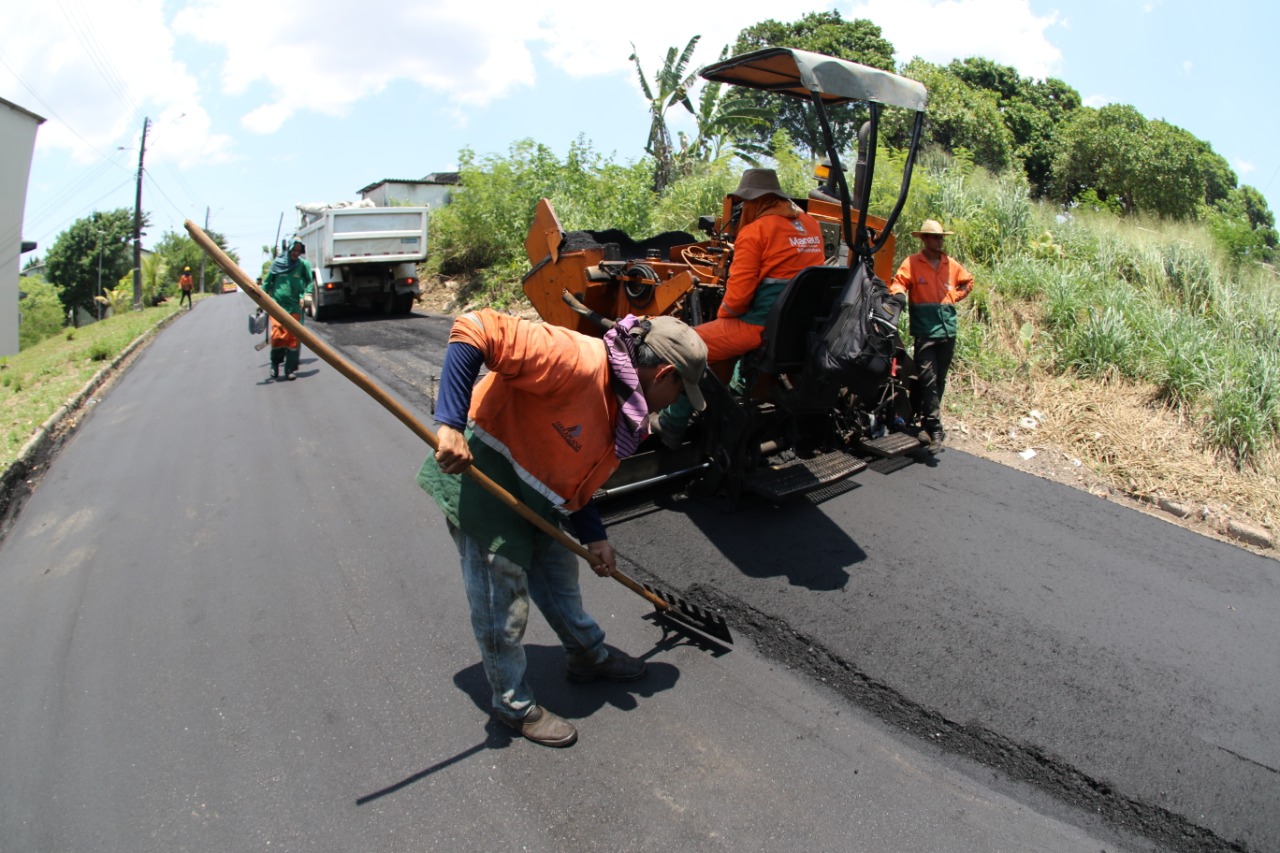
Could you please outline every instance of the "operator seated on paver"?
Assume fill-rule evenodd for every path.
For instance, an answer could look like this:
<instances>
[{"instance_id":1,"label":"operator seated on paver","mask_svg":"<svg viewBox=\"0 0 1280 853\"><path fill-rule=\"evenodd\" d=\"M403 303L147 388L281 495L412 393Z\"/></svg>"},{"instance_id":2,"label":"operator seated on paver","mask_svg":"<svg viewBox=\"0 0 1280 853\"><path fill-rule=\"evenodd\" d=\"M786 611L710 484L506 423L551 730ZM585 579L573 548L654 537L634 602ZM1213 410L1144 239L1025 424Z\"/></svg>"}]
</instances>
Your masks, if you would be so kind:
<instances>
[{"instance_id":1,"label":"operator seated on paver","mask_svg":"<svg viewBox=\"0 0 1280 853\"><path fill-rule=\"evenodd\" d=\"M531 598L563 644L570 681L631 681L645 675L645 662L604 645L604 631L583 609L576 556L468 477L457 477L472 465L556 525L563 509L580 541L600 561L592 568L603 577L616 570L616 557L591 498L618 467L620 459L633 454L644 439L648 414L672 403L685 390L696 408L705 406L697 383L705 371L707 347L689 327L675 317L623 318L601 340L553 325L537 324L485 309L463 315L454 322L446 351L435 415L440 444L421 466L417 481L440 505L459 552L473 630L492 692L493 715L530 740L547 746L568 746L578 738L574 725L537 704L526 676L526 658L522 644ZM472 388L483 364L489 367L488 375Z\"/></svg>"},{"instance_id":2,"label":"operator seated on paver","mask_svg":"<svg viewBox=\"0 0 1280 853\"><path fill-rule=\"evenodd\" d=\"M761 346L768 314L787 283L803 269L824 264L823 238L818 222L792 201L782 189L774 169L747 169L729 198L741 204L738 229L733 244L733 256L723 299L716 318L693 329L707 344L709 365L718 373L728 371L715 369ZM679 446L694 411L684 395L676 403L650 418L649 430L670 447Z\"/></svg>"}]
</instances>

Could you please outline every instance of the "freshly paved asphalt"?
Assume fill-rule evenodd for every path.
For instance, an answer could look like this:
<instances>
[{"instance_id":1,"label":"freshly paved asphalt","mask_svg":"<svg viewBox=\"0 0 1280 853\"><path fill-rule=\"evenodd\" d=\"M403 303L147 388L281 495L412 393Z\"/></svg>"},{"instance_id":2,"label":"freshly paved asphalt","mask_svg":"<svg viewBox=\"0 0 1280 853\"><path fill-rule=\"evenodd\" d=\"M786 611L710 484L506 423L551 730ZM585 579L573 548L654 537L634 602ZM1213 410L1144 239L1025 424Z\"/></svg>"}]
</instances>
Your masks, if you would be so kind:
<instances>
[{"instance_id":1,"label":"freshly paved asphalt","mask_svg":"<svg viewBox=\"0 0 1280 853\"><path fill-rule=\"evenodd\" d=\"M651 660L650 677L634 685L572 688L558 676L563 656L538 616L527 637L536 687L544 703L578 722L583 740L565 752L538 748L486 719L487 692L467 625L454 553L437 512L412 481L426 447L329 366L307 356L299 382L264 384L266 359L243 329L251 304L238 294L207 300L162 333L92 411L59 455L0 547L0 850L492 850L1017 850L1278 849L1276 563L1081 494L950 451L936 465L859 475L860 488L815 507L737 509L666 497L614 521L609 532L633 571L726 608L740 641L728 654L697 647L645 620L645 603L618 585L584 574L584 596L615 644ZM424 418L445 322L419 318L326 324L322 331Z\"/></svg>"}]
</instances>

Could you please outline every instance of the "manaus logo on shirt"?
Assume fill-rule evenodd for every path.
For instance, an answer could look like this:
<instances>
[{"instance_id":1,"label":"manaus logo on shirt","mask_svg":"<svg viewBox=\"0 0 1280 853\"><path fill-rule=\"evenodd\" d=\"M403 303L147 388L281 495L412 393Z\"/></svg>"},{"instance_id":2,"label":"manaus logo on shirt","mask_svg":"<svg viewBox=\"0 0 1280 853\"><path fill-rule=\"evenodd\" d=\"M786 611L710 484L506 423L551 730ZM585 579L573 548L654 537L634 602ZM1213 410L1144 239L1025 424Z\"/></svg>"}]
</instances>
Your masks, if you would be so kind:
<instances>
[{"instance_id":1,"label":"manaus logo on shirt","mask_svg":"<svg viewBox=\"0 0 1280 853\"><path fill-rule=\"evenodd\" d=\"M582 432L582 426L580 425L569 427L564 426L560 421L556 421L552 425L559 435L575 452L581 451L582 445L579 439Z\"/></svg>"}]
</instances>

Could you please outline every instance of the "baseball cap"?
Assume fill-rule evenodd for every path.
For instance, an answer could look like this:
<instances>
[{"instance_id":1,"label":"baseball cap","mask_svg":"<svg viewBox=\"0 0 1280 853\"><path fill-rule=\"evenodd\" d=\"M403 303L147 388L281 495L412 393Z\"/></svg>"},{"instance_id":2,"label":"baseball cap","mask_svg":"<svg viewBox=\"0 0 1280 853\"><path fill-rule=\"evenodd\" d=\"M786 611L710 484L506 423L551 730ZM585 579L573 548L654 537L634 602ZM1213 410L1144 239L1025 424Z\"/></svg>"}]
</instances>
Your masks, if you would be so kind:
<instances>
[{"instance_id":1,"label":"baseball cap","mask_svg":"<svg viewBox=\"0 0 1280 853\"><path fill-rule=\"evenodd\" d=\"M669 316L649 317L650 331L644 336L644 341L660 359L675 366L682 379L685 394L695 410L700 411L706 409L706 402L698 384L706 368L708 351L705 343L692 328L677 318Z\"/></svg>"}]
</instances>

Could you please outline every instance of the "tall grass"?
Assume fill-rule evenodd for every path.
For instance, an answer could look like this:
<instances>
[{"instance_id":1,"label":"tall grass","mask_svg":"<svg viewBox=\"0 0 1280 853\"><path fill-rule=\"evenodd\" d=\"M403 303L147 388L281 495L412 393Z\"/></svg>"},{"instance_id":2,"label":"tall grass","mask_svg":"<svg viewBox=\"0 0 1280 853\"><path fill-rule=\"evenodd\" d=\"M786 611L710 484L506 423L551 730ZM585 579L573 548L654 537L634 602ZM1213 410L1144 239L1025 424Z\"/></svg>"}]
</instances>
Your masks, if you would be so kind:
<instances>
[{"instance_id":1,"label":"tall grass","mask_svg":"<svg viewBox=\"0 0 1280 853\"><path fill-rule=\"evenodd\" d=\"M997 379L1032 367L1106 381L1121 378L1152 384L1157 398L1197 424L1205 444L1241 466L1276 444L1280 431L1280 370L1275 349L1280 338L1280 282L1273 272L1224 258L1203 225L1132 218L1081 208L1068 211L1033 201L1021 173L991 175L968 159L933 150L922 153L896 228L895 266L920 246L911 234L926 219L935 219L954 232L946 248L974 273L977 284L971 297L962 304L957 356L973 373ZM640 238L666 229L694 231L698 215L716 213L742 170L722 161L677 178L659 198L650 191L651 165L646 161L618 165L580 140L563 160L529 140L513 145L507 158L463 156L463 192L433 219L433 271L474 270L486 300L500 305L519 300L518 281L527 268L522 245L537 198L550 197L565 228L618 228ZM896 204L905 158L901 152L879 150L871 211L885 215ZM780 139L775 149L780 179L790 192L802 196L811 182L807 165L784 151L790 146Z\"/></svg>"},{"instance_id":2,"label":"tall grass","mask_svg":"<svg viewBox=\"0 0 1280 853\"><path fill-rule=\"evenodd\" d=\"M1102 381L1124 378L1153 384L1158 398L1180 409L1199 429L1204 442L1241 467L1280 440L1280 286L1268 271L1233 264L1216 249L1207 230L1198 225L1121 219L1111 214L1076 210L1066 212L1030 200L1017 176L992 176L935 152L922 161L924 177L907 206L919 218L936 218L955 233L947 249L972 270L978 283L971 299L961 305L962 325L981 325L993 334L962 334L957 355L980 374L997 375L1014 359L1034 359L1033 339L1046 344L1052 369ZM906 222L900 224L900 257L918 249L908 232L919 226Z\"/></svg>"}]
</instances>

